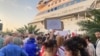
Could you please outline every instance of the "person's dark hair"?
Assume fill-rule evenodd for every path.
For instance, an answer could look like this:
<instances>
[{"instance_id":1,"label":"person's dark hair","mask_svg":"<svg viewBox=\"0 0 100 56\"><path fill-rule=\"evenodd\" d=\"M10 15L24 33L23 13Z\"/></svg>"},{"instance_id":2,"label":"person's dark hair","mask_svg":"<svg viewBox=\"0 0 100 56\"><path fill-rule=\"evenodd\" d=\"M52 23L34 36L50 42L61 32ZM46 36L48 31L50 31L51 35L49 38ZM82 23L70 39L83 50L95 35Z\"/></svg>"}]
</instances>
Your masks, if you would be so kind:
<instances>
[{"instance_id":1,"label":"person's dark hair","mask_svg":"<svg viewBox=\"0 0 100 56\"><path fill-rule=\"evenodd\" d=\"M42 38L42 42L45 42L46 38L44 35Z\"/></svg>"},{"instance_id":2,"label":"person's dark hair","mask_svg":"<svg viewBox=\"0 0 100 56\"><path fill-rule=\"evenodd\" d=\"M57 45L55 40L48 40L48 41L43 43L43 44L45 47L46 48L52 48L56 46Z\"/></svg>"},{"instance_id":3,"label":"person's dark hair","mask_svg":"<svg viewBox=\"0 0 100 56\"><path fill-rule=\"evenodd\" d=\"M10 33L7 35L12 36L14 35Z\"/></svg>"},{"instance_id":4,"label":"person's dark hair","mask_svg":"<svg viewBox=\"0 0 100 56\"><path fill-rule=\"evenodd\" d=\"M39 36L38 35L37 40L42 40L42 38L43 37Z\"/></svg>"},{"instance_id":5,"label":"person's dark hair","mask_svg":"<svg viewBox=\"0 0 100 56\"><path fill-rule=\"evenodd\" d=\"M50 35L48 32L46 35L45 33L45 36Z\"/></svg>"},{"instance_id":6,"label":"person's dark hair","mask_svg":"<svg viewBox=\"0 0 100 56\"><path fill-rule=\"evenodd\" d=\"M32 34L34 32L29 32L29 34Z\"/></svg>"},{"instance_id":7,"label":"person's dark hair","mask_svg":"<svg viewBox=\"0 0 100 56\"><path fill-rule=\"evenodd\" d=\"M79 54L80 51L80 55L83 56L88 56L88 53L85 48L87 47L87 45L86 41L82 38L78 37L80 36L74 36L76 37L72 37L72 38L65 41L64 44L66 50L68 50L72 51L72 55L74 56L78 56Z\"/></svg>"},{"instance_id":8,"label":"person's dark hair","mask_svg":"<svg viewBox=\"0 0 100 56\"><path fill-rule=\"evenodd\" d=\"M87 39L90 43L91 41L90 37L86 35L87 36L83 36L84 39L86 40Z\"/></svg>"}]
</instances>

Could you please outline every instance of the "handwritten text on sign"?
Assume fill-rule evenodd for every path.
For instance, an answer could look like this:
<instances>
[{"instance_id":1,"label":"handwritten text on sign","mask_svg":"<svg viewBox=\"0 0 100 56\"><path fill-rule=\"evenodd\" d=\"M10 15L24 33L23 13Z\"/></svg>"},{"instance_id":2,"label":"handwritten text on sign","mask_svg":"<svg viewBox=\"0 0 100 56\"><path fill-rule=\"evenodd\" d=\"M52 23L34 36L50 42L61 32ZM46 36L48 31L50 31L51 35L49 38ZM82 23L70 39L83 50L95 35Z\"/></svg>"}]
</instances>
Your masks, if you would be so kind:
<instances>
[{"instance_id":1,"label":"handwritten text on sign","mask_svg":"<svg viewBox=\"0 0 100 56\"><path fill-rule=\"evenodd\" d=\"M60 20L58 19L49 19L47 20L46 21L46 27L48 30L51 29L62 29L62 25Z\"/></svg>"}]
</instances>

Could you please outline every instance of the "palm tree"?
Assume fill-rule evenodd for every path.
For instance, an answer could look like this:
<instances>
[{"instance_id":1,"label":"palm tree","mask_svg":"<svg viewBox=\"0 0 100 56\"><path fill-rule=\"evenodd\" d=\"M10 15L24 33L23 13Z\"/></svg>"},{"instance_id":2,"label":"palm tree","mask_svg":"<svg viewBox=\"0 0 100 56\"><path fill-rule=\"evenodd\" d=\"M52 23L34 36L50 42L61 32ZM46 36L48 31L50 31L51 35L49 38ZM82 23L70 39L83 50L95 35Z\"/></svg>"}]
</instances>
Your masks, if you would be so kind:
<instances>
[{"instance_id":1,"label":"palm tree","mask_svg":"<svg viewBox=\"0 0 100 56\"><path fill-rule=\"evenodd\" d=\"M40 29L37 29L37 28L36 24L35 26L31 25L24 25L24 29L25 27L26 32L31 33L38 34Z\"/></svg>"},{"instance_id":2,"label":"palm tree","mask_svg":"<svg viewBox=\"0 0 100 56\"><path fill-rule=\"evenodd\" d=\"M89 35L93 38L91 39L96 39L92 37L94 37L94 35L95 31L99 30L100 32L100 9L96 10L97 9L92 9L94 10L91 10L87 12L88 14L88 16L86 16L90 19L87 20L78 22L78 25L81 26L81 30L85 30L88 34Z\"/></svg>"},{"instance_id":3,"label":"palm tree","mask_svg":"<svg viewBox=\"0 0 100 56\"><path fill-rule=\"evenodd\" d=\"M24 27L18 28L17 31L22 34L26 33L30 33L39 34L39 30L41 29L37 29L37 28L36 24L35 26L29 25L24 25Z\"/></svg>"},{"instance_id":4,"label":"palm tree","mask_svg":"<svg viewBox=\"0 0 100 56\"><path fill-rule=\"evenodd\" d=\"M22 34L24 34L26 31L24 27L20 28L18 28L17 31Z\"/></svg>"}]
</instances>

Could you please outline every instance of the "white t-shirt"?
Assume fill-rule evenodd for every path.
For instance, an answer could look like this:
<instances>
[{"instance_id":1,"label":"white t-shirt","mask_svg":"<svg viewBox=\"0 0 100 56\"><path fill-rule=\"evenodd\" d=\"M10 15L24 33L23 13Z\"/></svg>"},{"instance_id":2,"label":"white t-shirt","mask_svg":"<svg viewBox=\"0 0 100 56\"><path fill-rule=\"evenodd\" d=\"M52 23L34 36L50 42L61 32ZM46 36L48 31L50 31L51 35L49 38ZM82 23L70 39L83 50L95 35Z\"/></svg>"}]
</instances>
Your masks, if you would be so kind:
<instances>
[{"instance_id":1,"label":"white t-shirt","mask_svg":"<svg viewBox=\"0 0 100 56\"><path fill-rule=\"evenodd\" d=\"M99 56L100 56L100 40L98 38L96 45L96 55Z\"/></svg>"},{"instance_id":2,"label":"white t-shirt","mask_svg":"<svg viewBox=\"0 0 100 56\"><path fill-rule=\"evenodd\" d=\"M59 47L57 52L57 56L65 56L65 51L64 53L65 48L62 46L60 47Z\"/></svg>"},{"instance_id":3,"label":"white t-shirt","mask_svg":"<svg viewBox=\"0 0 100 56\"><path fill-rule=\"evenodd\" d=\"M88 51L90 56L95 56L95 49L92 43L89 43L87 47Z\"/></svg>"},{"instance_id":4,"label":"white t-shirt","mask_svg":"<svg viewBox=\"0 0 100 56\"><path fill-rule=\"evenodd\" d=\"M28 37L24 39L23 42L25 44L29 38L30 37Z\"/></svg>"}]
</instances>

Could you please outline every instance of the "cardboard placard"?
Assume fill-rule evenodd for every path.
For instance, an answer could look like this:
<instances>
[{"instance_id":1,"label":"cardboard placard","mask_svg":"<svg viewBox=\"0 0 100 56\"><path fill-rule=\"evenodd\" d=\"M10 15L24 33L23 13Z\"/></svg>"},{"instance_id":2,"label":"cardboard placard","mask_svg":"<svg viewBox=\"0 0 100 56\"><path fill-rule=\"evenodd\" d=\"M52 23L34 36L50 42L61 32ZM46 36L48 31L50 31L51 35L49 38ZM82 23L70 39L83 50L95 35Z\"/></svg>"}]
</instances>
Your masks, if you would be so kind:
<instances>
[{"instance_id":1,"label":"cardboard placard","mask_svg":"<svg viewBox=\"0 0 100 56\"><path fill-rule=\"evenodd\" d=\"M46 19L45 22L45 28L49 30L51 29L58 30L62 30L63 29L63 25L61 21L59 20L61 19Z\"/></svg>"}]
</instances>

